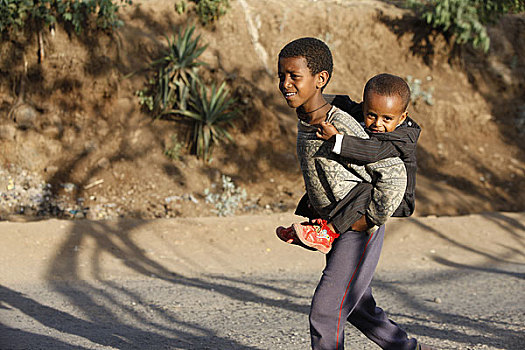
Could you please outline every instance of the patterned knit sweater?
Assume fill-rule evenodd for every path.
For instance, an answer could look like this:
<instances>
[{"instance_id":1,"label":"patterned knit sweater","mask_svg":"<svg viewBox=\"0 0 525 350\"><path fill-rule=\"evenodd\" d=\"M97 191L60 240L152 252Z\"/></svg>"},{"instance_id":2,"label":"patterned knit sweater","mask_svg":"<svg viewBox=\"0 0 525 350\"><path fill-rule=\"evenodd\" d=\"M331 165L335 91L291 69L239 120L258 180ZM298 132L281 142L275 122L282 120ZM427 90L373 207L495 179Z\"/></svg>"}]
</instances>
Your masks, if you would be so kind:
<instances>
[{"instance_id":1,"label":"patterned knit sweater","mask_svg":"<svg viewBox=\"0 0 525 350\"><path fill-rule=\"evenodd\" d=\"M317 128L300 120L298 124L297 147L297 152L310 204L320 214L322 218L327 219L330 212L358 183L365 182L372 183L374 187L372 195L372 200L367 210L367 217L376 225L382 225L394 212L402 200L405 192L407 181L406 168L399 157L382 159L374 163L363 165L342 162L342 158L332 152L332 144L317 138L316 134ZM367 139L369 137L361 125L350 115L336 107L332 107L328 114L327 121L333 124L340 133Z\"/></svg>"}]
</instances>

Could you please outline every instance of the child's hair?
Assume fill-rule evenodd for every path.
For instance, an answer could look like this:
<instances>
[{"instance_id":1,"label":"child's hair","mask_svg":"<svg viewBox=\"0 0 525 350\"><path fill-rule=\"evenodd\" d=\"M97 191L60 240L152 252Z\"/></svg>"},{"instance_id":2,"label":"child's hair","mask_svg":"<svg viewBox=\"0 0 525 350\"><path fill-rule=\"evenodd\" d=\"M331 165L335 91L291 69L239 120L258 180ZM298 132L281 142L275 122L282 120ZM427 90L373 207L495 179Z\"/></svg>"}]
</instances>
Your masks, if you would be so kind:
<instances>
[{"instance_id":1,"label":"child's hair","mask_svg":"<svg viewBox=\"0 0 525 350\"><path fill-rule=\"evenodd\" d=\"M369 92L374 92L380 95L385 96L389 96L398 95L401 99L404 105L404 111L407 108L410 101L411 94L410 89L408 85L405 80L400 77L390 74L386 73L382 73L373 77L367 82L365 86L363 96L364 100Z\"/></svg>"},{"instance_id":2,"label":"child's hair","mask_svg":"<svg viewBox=\"0 0 525 350\"><path fill-rule=\"evenodd\" d=\"M279 54L279 58L304 57L311 72L314 75L323 71L327 71L329 75L328 81L325 86L328 84L332 75L333 65L333 60L331 52L327 45L321 40L311 37L304 37L292 41L282 48Z\"/></svg>"}]
</instances>

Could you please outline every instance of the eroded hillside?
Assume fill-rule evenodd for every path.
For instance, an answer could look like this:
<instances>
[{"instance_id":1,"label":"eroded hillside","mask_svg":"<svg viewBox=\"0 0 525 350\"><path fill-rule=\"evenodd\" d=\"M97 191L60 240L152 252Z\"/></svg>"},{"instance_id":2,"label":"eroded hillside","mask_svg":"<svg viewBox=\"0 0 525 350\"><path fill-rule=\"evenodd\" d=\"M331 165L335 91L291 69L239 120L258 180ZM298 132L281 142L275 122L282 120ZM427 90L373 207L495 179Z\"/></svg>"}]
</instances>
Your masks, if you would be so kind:
<instances>
[{"instance_id":1,"label":"eroded hillside","mask_svg":"<svg viewBox=\"0 0 525 350\"><path fill-rule=\"evenodd\" d=\"M201 58L208 63L204 73L209 80L227 81L243 115L235 122L234 142L217 150L212 161L206 164L186 152L174 161L164 155L174 133L182 133L186 126L152 118L140 110L136 93L149 78L148 63L159 56L166 44L165 36L193 21L186 16L177 14L171 2L143 0L123 9L121 14L125 24L114 36L100 34L81 41L60 28L45 35L46 59L39 64L36 54L36 43L1 42L0 70L4 78L0 82L0 150L2 205L0 214L3 219L21 211L15 197L24 195L35 207L24 207L24 214L106 218L120 215L146 217L210 215L212 206L204 201L204 189L220 183L222 174L230 176L237 185L247 190L246 208L253 211L291 210L304 190L295 154L295 117L278 92L275 69L277 52L289 41L302 36L315 36L328 43L333 52L335 68L327 93L344 93L359 101L365 81L376 73L386 72L421 80L421 90L432 95L433 104L429 105L421 98L412 105L410 113L423 128L418 151L419 172L417 215L450 215L487 211L525 211L525 141L522 130L525 125L525 16L508 16L491 29L492 46L488 56L465 49L457 59L450 60L448 46L441 37L426 36L406 11L381 1L311 1L243 0L233 1L230 11L213 27L196 29L208 47Z\"/></svg>"}]
</instances>

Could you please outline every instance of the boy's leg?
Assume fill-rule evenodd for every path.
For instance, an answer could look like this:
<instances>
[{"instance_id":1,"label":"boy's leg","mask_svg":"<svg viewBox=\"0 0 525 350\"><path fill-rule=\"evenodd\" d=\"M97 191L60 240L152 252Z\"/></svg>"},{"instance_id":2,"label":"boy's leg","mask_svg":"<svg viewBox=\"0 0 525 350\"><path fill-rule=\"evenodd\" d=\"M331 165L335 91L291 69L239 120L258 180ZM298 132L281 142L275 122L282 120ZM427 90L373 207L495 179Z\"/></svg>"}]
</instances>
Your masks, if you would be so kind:
<instances>
[{"instance_id":1,"label":"boy's leg","mask_svg":"<svg viewBox=\"0 0 525 350\"><path fill-rule=\"evenodd\" d=\"M349 231L344 233L335 241L331 251L327 256L326 266L313 298L310 314L310 326L312 345L312 349L344 349L344 328L347 318L352 321L360 315L372 322L375 310L375 301L373 310L371 306L371 291L369 286L379 259L384 235L384 226L382 226L372 236L361 232ZM403 331L399 330L405 337L405 342L399 341L395 344L377 343L387 349L415 349L415 341L408 339ZM391 324L383 323L381 314L374 324L379 327L391 326L379 330L378 337L385 333L393 332ZM366 329L366 324L359 324L360 331ZM357 311L356 316L351 315ZM365 299L361 301L363 295ZM402 339L400 335L397 339Z\"/></svg>"},{"instance_id":2,"label":"boy's leg","mask_svg":"<svg viewBox=\"0 0 525 350\"><path fill-rule=\"evenodd\" d=\"M344 329L347 318L354 309L370 284L379 259L383 241L384 231L384 225L371 235L362 232L348 231L342 234L334 242L332 249L326 258L326 265L323 274L314 294L310 314L310 328L312 345L312 349L327 349L331 350L344 348Z\"/></svg>"},{"instance_id":3,"label":"boy's leg","mask_svg":"<svg viewBox=\"0 0 525 350\"><path fill-rule=\"evenodd\" d=\"M369 285L365 292L354 309L348 317L347 320L369 338L377 344L383 349L392 349L409 350L416 349L417 342L414 338L409 339L405 331L394 322L389 320L385 312L377 306L372 294L372 290Z\"/></svg>"}]
</instances>

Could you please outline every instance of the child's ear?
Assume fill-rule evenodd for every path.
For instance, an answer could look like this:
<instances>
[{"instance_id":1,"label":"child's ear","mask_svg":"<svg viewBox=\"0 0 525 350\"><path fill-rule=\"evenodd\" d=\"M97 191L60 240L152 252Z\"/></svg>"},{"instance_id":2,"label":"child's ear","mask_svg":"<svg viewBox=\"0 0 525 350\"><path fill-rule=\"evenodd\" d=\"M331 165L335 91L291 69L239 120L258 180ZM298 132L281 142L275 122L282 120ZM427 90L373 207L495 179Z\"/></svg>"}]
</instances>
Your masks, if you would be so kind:
<instances>
[{"instance_id":1,"label":"child's ear","mask_svg":"<svg viewBox=\"0 0 525 350\"><path fill-rule=\"evenodd\" d=\"M329 79L329 73L325 70L318 73L317 83L316 86L318 89L322 89L327 83Z\"/></svg>"},{"instance_id":2,"label":"child's ear","mask_svg":"<svg viewBox=\"0 0 525 350\"><path fill-rule=\"evenodd\" d=\"M405 109L405 112L402 114L398 125L402 124L406 119L408 115L408 113Z\"/></svg>"}]
</instances>

